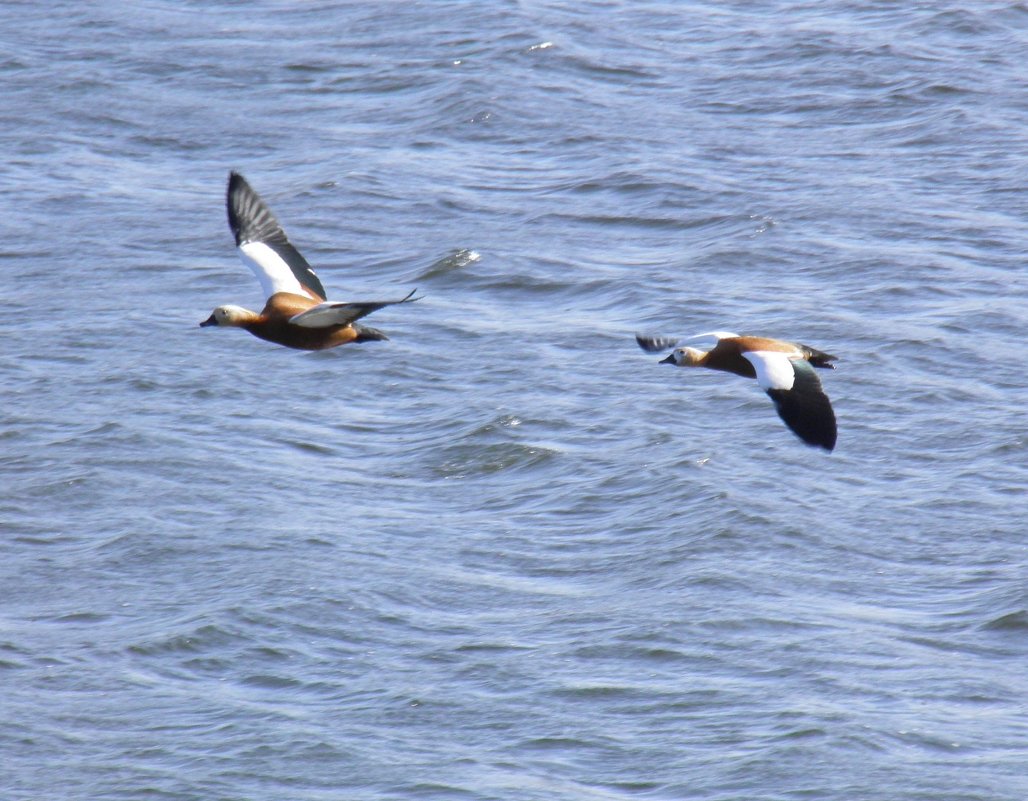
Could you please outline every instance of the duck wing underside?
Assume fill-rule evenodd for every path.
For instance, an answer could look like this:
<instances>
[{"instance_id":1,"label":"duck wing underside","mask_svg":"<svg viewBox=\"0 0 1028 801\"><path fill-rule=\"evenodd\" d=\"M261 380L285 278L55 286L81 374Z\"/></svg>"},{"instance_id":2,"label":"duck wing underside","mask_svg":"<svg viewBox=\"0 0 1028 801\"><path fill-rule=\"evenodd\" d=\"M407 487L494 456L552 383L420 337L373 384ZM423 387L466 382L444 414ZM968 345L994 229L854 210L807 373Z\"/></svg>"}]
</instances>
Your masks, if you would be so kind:
<instances>
[{"instance_id":1,"label":"duck wing underside","mask_svg":"<svg viewBox=\"0 0 1028 801\"><path fill-rule=\"evenodd\" d=\"M295 325L308 328L322 328L350 324L386 306L400 304L415 301L421 299L414 296L416 289L400 300L369 302L325 302L312 307L290 318L289 322Z\"/></svg>"}]
</instances>

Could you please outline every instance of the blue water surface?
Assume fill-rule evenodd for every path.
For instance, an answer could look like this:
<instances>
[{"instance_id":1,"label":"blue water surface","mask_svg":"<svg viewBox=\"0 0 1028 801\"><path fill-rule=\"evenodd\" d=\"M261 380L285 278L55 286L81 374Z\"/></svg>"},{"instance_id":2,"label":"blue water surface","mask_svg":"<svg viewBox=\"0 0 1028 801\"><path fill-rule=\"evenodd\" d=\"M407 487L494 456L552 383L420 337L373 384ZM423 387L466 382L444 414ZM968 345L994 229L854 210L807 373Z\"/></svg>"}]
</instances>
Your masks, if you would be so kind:
<instances>
[{"instance_id":1,"label":"blue water surface","mask_svg":"<svg viewBox=\"0 0 1028 801\"><path fill-rule=\"evenodd\" d=\"M199 801L696 799L724 801L1021 801L1028 796L1028 601L1026 565L1028 246L1028 5L1017 3L565 1L149 2L0 5L0 169L2 352L0 363L0 796L6 801L136 799ZM392 299L417 287L425 299L370 318L391 340L309 354L196 324L225 302L260 309L260 286L237 259L223 209L228 170L240 170L271 205L334 299ZM716 329L798 340L839 356L838 369L821 375L840 422L835 453L806 447L783 426L756 383L712 371L674 370L635 347L635 332L687 335Z\"/></svg>"}]
</instances>

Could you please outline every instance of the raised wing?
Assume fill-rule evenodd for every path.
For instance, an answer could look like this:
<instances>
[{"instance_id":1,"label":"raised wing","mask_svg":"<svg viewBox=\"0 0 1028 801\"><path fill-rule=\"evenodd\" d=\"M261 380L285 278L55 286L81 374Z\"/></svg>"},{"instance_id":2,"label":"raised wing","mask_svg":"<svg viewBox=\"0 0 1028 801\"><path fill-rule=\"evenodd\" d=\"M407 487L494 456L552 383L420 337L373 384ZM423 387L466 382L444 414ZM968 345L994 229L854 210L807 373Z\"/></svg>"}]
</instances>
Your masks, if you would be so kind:
<instances>
[{"instance_id":1,"label":"raised wing","mask_svg":"<svg viewBox=\"0 0 1028 801\"><path fill-rule=\"evenodd\" d=\"M313 297L318 300L325 300L326 293L319 279L305 259L290 242L271 210L240 174L231 171L227 191L227 208L229 224L233 232L242 260L254 273L260 282L266 298L278 292L286 292Z\"/></svg>"},{"instance_id":2,"label":"raised wing","mask_svg":"<svg viewBox=\"0 0 1028 801\"><path fill-rule=\"evenodd\" d=\"M780 417L793 432L808 444L824 448L829 451L833 450L837 439L837 425L833 409L813 368L802 358L789 359L788 354L780 352L752 351L741 354L754 365L758 382L772 400Z\"/></svg>"},{"instance_id":3,"label":"raised wing","mask_svg":"<svg viewBox=\"0 0 1028 801\"><path fill-rule=\"evenodd\" d=\"M415 301L421 299L414 296L416 289L400 300L377 302L324 302L310 308L290 318L289 322L302 327L313 328L322 328L349 324L379 309L389 305L393 305Z\"/></svg>"}]
</instances>

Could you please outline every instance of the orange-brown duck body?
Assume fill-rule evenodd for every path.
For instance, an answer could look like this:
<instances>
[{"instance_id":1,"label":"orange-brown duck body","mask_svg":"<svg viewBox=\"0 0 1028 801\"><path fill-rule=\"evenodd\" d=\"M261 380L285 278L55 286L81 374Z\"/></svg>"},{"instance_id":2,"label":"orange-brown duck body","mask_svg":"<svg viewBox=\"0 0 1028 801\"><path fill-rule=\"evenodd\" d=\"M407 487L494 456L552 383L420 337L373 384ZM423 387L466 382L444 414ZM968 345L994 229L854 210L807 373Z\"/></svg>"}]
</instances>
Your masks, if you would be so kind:
<instances>
[{"instance_id":1,"label":"orange-brown duck body","mask_svg":"<svg viewBox=\"0 0 1028 801\"><path fill-rule=\"evenodd\" d=\"M261 313L255 315L251 320L237 326L264 340L296 349L309 350L321 350L356 341L367 329L348 324L344 324L321 328L306 328L290 323L290 319L318 304L310 298L281 291L270 297Z\"/></svg>"}]
</instances>

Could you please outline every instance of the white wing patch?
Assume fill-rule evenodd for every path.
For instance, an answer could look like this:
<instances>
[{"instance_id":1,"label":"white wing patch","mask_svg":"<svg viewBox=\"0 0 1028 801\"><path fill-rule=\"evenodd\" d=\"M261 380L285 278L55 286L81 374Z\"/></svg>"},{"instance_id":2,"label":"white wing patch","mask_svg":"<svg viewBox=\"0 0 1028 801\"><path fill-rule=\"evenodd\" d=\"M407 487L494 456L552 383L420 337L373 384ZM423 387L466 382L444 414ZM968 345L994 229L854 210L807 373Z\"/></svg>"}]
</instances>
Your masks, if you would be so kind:
<instances>
[{"instance_id":1,"label":"white wing patch","mask_svg":"<svg viewBox=\"0 0 1028 801\"><path fill-rule=\"evenodd\" d=\"M712 331L691 336L687 338L688 340L712 337L718 340L736 338L740 336L735 333L724 331Z\"/></svg>"},{"instance_id":2,"label":"white wing patch","mask_svg":"<svg viewBox=\"0 0 1028 801\"><path fill-rule=\"evenodd\" d=\"M264 243L254 241L241 244L238 249L243 262L257 277L265 294L265 299L278 292L286 292L300 295L309 296L307 291L302 286L285 260L271 247Z\"/></svg>"},{"instance_id":3,"label":"white wing patch","mask_svg":"<svg viewBox=\"0 0 1028 801\"><path fill-rule=\"evenodd\" d=\"M793 365L788 353L771 351L748 351L740 354L754 366L759 386L765 390L791 390L795 381L795 373Z\"/></svg>"}]
</instances>

